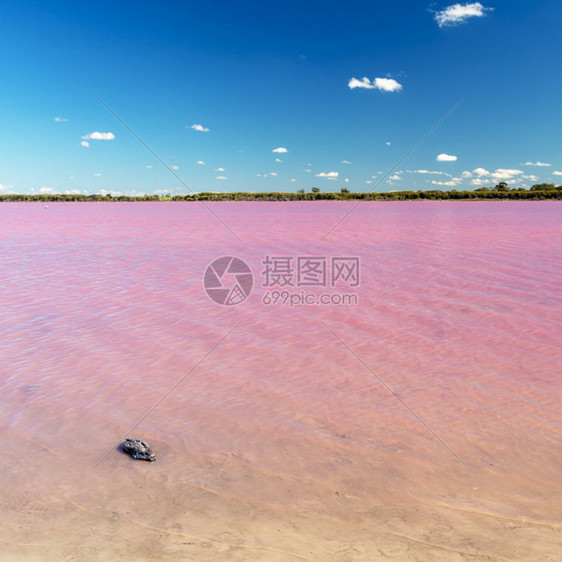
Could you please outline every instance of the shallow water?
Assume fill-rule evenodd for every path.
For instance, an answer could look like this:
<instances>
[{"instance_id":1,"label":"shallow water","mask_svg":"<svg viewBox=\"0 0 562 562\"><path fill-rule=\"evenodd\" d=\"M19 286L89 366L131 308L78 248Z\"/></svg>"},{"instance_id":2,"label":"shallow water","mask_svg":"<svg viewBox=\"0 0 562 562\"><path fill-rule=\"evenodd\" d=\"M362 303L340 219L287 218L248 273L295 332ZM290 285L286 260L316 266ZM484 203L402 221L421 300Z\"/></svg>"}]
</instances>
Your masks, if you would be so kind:
<instances>
[{"instance_id":1,"label":"shallow water","mask_svg":"<svg viewBox=\"0 0 562 562\"><path fill-rule=\"evenodd\" d=\"M410 560L556 560L562 552L562 420L561 337L562 205L558 202L415 202L211 203L121 203L3 204L0 208L0 444L0 560L294 560L335 561ZM264 305L263 261L266 256L360 257L360 286L322 289L323 293L352 293L359 299L357 305ZM205 294L204 271L215 258L227 255L241 257L254 272L254 288L248 299L236 306L219 306ZM133 461L115 448L125 436L145 438L156 451L156 463ZM325 238L321 238L349 211L349 216Z\"/></svg>"}]
</instances>

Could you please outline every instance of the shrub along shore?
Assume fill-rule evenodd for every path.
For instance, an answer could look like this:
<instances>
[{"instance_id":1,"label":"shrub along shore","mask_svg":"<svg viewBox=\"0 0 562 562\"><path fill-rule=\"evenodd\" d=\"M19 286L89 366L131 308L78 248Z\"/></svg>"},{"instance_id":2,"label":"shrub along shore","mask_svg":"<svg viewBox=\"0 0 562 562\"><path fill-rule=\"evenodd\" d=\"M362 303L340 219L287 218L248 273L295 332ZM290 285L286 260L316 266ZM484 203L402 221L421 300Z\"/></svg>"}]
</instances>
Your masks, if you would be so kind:
<instances>
[{"instance_id":1,"label":"shrub along shore","mask_svg":"<svg viewBox=\"0 0 562 562\"><path fill-rule=\"evenodd\" d=\"M311 192L300 191L295 193L285 192L260 192L256 193L242 192L221 193L217 192L204 192L182 195L151 195L135 196L103 194L0 194L0 202L96 202L175 201L299 201L322 200L366 200L370 201L387 200L533 200L562 199L562 187L551 184L537 184L528 189L522 188L509 188L503 183L491 188L481 188L471 191L459 191L455 190L445 191L438 190L422 191L402 191L354 193L344 188L338 192L322 192L317 188L312 188Z\"/></svg>"}]
</instances>

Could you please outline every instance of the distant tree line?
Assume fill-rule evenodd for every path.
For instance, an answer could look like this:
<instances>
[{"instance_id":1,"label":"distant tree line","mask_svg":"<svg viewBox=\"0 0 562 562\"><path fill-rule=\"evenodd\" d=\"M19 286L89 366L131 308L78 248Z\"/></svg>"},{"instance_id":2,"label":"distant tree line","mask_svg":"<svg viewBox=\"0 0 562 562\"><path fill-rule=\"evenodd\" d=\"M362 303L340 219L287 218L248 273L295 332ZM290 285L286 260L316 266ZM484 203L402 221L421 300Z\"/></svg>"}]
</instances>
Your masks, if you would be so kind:
<instances>
[{"instance_id":1,"label":"distant tree line","mask_svg":"<svg viewBox=\"0 0 562 562\"><path fill-rule=\"evenodd\" d=\"M295 193L277 192L264 192L260 193L238 192L225 193L203 192L194 194L166 196L150 195L138 196L90 194L0 194L0 202L19 202L23 201L38 202L110 202L117 201L132 202L145 201L149 202L170 201L280 201L325 200L484 200L508 199L513 200L533 200L562 199L562 186L556 186L552 184L535 184L530 189L520 188L509 188L505 182L501 182L494 187L483 187L473 190L467 190L459 191L455 190L403 191L354 193L343 187L339 192L330 192L322 193L319 188L313 187L311 192L305 192L302 188Z\"/></svg>"}]
</instances>

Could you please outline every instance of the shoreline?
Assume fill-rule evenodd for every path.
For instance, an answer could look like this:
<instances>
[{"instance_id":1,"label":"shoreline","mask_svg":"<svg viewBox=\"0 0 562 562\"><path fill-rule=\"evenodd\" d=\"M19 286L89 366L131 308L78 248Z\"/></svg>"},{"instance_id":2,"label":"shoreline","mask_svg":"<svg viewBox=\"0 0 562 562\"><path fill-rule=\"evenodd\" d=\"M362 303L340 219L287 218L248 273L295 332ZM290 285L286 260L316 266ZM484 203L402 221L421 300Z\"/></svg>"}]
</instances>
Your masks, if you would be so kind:
<instances>
[{"instance_id":1,"label":"shoreline","mask_svg":"<svg viewBox=\"0 0 562 562\"><path fill-rule=\"evenodd\" d=\"M246 192L216 193L207 192L201 193L169 196L149 195L140 196L89 194L0 194L0 203L7 202L129 202L217 202L221 201L234 202L238 201L269 202L334 201L494 201L517 200L521 201L562 200L562 186L537 189L533 186L530 190L521 188L504 190L486 189L471 191L404 191L353 193L349 192L334 192L294 193L272 192L250 193Z\"/></svg>"}]
</instances>

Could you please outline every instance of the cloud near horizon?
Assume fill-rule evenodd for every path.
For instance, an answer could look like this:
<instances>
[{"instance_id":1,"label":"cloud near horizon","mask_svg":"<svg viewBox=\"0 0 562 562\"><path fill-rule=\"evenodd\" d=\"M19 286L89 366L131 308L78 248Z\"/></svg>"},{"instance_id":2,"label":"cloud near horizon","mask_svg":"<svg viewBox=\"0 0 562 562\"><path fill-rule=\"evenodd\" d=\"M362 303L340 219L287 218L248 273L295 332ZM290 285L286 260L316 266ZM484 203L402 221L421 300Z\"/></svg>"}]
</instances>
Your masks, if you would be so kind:
<instances>
[{"instance_id":1,"label":"cloud near horizon","mask_svg":"<svg viewBox=\"0 0 562 562\"><path fill-rule=\"evenodd\" d=\"M450 162L457 161L457 159L458 159L456 155L449 155L445 153L441 153L436 157L436 161L441 162Z\"/></svg>"},{"instance_id":2,"label":"cloud near horizon","mask_svg":"<svg viewBox=\"0 0 562 562\"><path fill-rule=\"evenodd\" d=\"M359 88L368 89L375 89L386 92L400 91L403 86L395 80L390 78L381 78L377 77L371 82L366 76L361 79L353 78L349 81L348 86L351 89Z\"/></svg>"},{"instance_id":3,"label":"cloud near horizon","mask_svg":"<svg viewBox=\"0 0 562 562\"><path fill-rule=\"evenodd\" d=\"M499 180L509 180L514 179L518 175L524 174L523 170L513 169L507 169L497 168L494 172L490 174L490 177Z\"/></svg>"},{"instance_id":4,"label":"cloud near horizon","mask_svg":"<svg viewBox=\"0 0 562 562\"><path fill-rule=\"evenodd\" d=\"M487 170L483 168L480 167L473 170L473 173L481 177L482 176L486 176L490 174L491 173Z\"/></svg>"},{"instance_id":5,"label":"cloud near horizon","mask_svg":"<svg viewBox=\"0 0 562 562\"><path fill-rule=\"evenodd\" d=\"M545 163L538 161L536 162L526 162L521 165L528 166L545 167L549 167L552 165L549 163Z\"/></svg>"},{"instance_id":6,"label":"cloud near horizon","mask_svg":"<svg viewBox=\"0 0 562 562\"><path fill-rule=\"evenodd\" d=\"M101 132L95 131L91 133L80 137L84 140L113 140L115 139L115 135L111 132Z\"/></svg>"},{"instance_id":7,"label":"cloud near horizon","mask_svg":"<svg viewBox=\"0 0 562 562\"><path fill-rule=\"evenodd\" d=\"M330 172L323 172L316 174L316 177L318 177L333 180L337 179L339 176L339 172L332 171Z\"/></svg>"},{"instance_id":8,"label":"cloud near horizon","mask_svg":"<svg viewBox=\"0 0 562 562\"><path fill-rule=\"evenodd\" d=\"M485 7L479 2L474 2L462 4L458 3L448 6L442 10L436 12L434 18L440 28L458 25L466 22L469 18L478 17L483 17L487 11L493 11L494 8Z\"/></svg>"}]
</instances>

